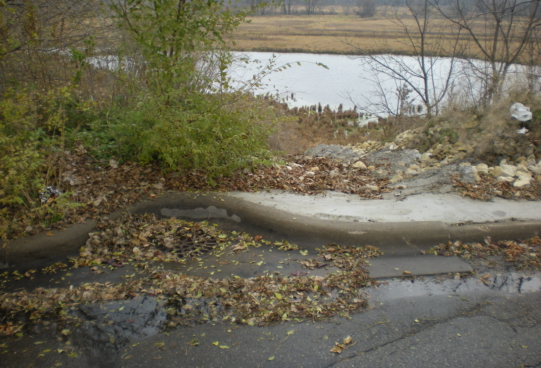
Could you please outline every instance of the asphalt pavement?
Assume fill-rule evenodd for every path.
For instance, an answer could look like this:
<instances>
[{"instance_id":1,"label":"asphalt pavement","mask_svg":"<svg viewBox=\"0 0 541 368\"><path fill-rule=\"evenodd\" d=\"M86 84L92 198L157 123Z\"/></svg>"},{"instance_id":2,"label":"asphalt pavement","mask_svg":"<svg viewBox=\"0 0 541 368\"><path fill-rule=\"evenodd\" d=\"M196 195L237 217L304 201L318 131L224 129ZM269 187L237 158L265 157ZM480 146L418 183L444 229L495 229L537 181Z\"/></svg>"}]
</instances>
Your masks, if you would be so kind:
<instances>
[{"instance_id":1,"label":"asphalt pavement","mask_svg":"<svg viewBox=\"0 0 541 368\"><path fill-rule=\"evenodd\" d=\"M290 321L262 327L214 321L203 324L181 326L169 331L159 331L166 317L165 307L153 297L83 307L79 310L88 318L75 330L61 335L55 323L34 326L21 337L0 337L0 354L6 367L388 367L541 367L541 308L541 278L538 272L517 272L505 267L488 268L487 263L468 263L456 257L440 257L423 254L432 246L456 240L481 241L489 235L493 240L527 238L541 233L541 202L495 200L487 203L469 200L454 194L430 194L365 201L355 196L330 193L314 197L278 192L243 193L171 193L151 201L140 202L126 210L132 213L155 213L160 216L216 222L225 230L240 230L272 240L284 239L298 244L307 254L291 254L261 247L245 254L224 256L237 261L220 267L221 274L249 277L271 272L292 273L302 269L298 261L316 255L316 247L332 242L347 245L372 245L384 250L385 256L370 260L369 272L379 282L366 290L370 306L361 312L320 321ZM76 252L96 224L91 220L50 236L41 235L9 242L0 255L8 272L44 265ZM87 282L117 282L132 270L125 268L98 275L81 269L6 288L62 287ZM180 271L207 278L216 270L215 259L208 257L194 267L187 263ZM337 271L332 267L308 271L308 277ZM106 311L131 311L130 326L125 326L126 316ZM404 271L415 276L403 279Z\"/></svg>"}]
</instances>

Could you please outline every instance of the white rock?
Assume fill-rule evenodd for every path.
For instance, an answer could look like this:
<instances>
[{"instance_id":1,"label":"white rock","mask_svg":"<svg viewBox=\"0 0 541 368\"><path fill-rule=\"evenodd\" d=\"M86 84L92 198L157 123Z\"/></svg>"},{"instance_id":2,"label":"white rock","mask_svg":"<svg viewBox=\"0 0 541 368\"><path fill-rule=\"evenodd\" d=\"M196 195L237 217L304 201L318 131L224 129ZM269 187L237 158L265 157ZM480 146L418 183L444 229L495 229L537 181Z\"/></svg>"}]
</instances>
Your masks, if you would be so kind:
<instances>
[{"instance_id":1,"label":"white rock","mask_svg":"<svg viewBox=\"0 0 541 368\"><path fill-rule=\"evenodd\" d=\"M525 178L521 179L518 180L513 183L513 186L516 188L521 188L527 186L529 186L532 179L531 177L527 178L526 176Z\"/></svg>"},{"instance_id":2,"label":"white rock","mask_svg":"<svg viewBox=\"0 0 541 368\"><path fill-rule=\"evenodd\" d=\"M524 135L530 131L524 127L522 128L517 130L516 133L520 135Z\"/></svg>"},{"instance_id":3,"label":"white rock","mask_svg":"<svg viewBox=\"0 0 541 368\"><path fill-rule=\"evenodd\" d=\"M395 183L403 180L404 179L402 175L401 174L397 174L395 175L390 179L390 183Z\"/></svg>"},{"instance_id":4,"label":"white rock","mask_svg":"<svg viewBox=\"0 0 541 368\"><path fill-rule=\"evenodd\" d=\"M363 170L367 168L367 167L362 161L358 161L352 165L353 167L354 168L359 169L363 169Z\"/></svg>"},{"instance_id":5,"label":"white rock","mask_svg":"<svg viewBox=\"0 0 541 368\"><path fill-rule=\"evenodd\" d=\"M502 182L513 182L515 180L514 177L506 176L498 176L497 179L497 181Z\"/></svg>"},{"instance_id":6,"label":"white rock","mask_svg":"<svg viewBox=\"0 0 541 368\"><path fill-rule=\"evenodd\" d=\"M500 165L501 170L501 174L498 176L511 176L511 177L515 176L517 171L517 167L513 165Z\"/></svg>"},{"instance_id":7,"label":"white rock","mask_svg":"<svg viewBox=\"0 0 541 368\"><path fill-rule=\"evenodd\" d=\"M493 177L497 177L496 178L501 175L502 171L501 167L499 166L497 166L493 168L492 169L491 171L490 169L490 173Z\"/></svg>"},{"instance_id":8,"label":"white rock","mask_svg":"<svg viewBox=\"0 0 541 368\"><path fill-rule=\"evenodd\" d=\"M476 166L476 170L478 174L483 174L488 175L489 171L489 169L488 165L484 164L485 163L481 163Z\"/></svg>"},{"instance_id":9,"label":"white rock","mask_svg":"<svg viewBox=\"0 0 541 368\"><path fill-rule=\"evenodd\" d=\"M532 178L532 174L530 172L518 171L517 170L516 176L519 180L527 178Z\"/></svg>"},{"instance_id":10,"label":"white rock","mask_svg":"<svg viewBox=\"0 0 541 368\"><path fill-rule=\"evenodd\" d=\"M529 172L529 170L526 165L522 164L518 164L520 165L517 165L517 172ZM515 175L519 175L517 174L519 173L515 174Z\"/></svg>"},{"instance_id":11,"label":"white rock","mask_svg":"<svg viewBox=\"0 0 541 368\"><path fill-rule=\"evenodd\" d=\"M541 175L541 165L531 164L527 166L528 170L537 175Z\"/></svg>"},{"instance_id":12,"label":"white rock","mask_svg":"<svg viewBox=\"0 0 541 368\"><path fill-rule=\"evenodd\" d=\"M511 106L509 111L512 118L513 118L521 122L526 122L532 119L532 114L529 107L525 106L522 104L517 102L512 105Z\"/></svg>"}]
</instances>

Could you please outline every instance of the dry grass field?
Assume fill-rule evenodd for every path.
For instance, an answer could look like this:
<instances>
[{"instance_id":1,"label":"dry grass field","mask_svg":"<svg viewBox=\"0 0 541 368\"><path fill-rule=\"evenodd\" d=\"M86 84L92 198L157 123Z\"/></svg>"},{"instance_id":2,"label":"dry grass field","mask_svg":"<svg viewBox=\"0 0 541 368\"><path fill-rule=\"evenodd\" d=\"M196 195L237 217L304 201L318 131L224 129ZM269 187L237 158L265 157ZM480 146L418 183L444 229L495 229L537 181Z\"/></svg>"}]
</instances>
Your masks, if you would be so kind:
<instances>
[{"instance_id":1,"label":"dry grass field","mask_svg":"<svg viewBox=\"0 0 541 368\"><path fill-rule=\"evenodd\" d=\"M397 52L408 53L408 47L404 43L403 35L400 28L382 16L366 19L362 19L354 15L313 15L289 16L281 16L252 17L249 23L241 25L234 35L235 44L234 48L241 51L269 50L276 51L300 51L320 53L359 53L358 48L370 52L381 51L385 48L390 48ZM353 44L355 48L348 44Z\"/></svg>"},{"instance_id":2,"label":"dry grass field","mask_svg":"<svg viewBox=\"0 0 541 368\"><path fill-rule=\"evenodd\" d=\"M254 16L249 18L250 22L240 26L231 39L234 43L233 49L240 51L259 51L364 54L392 53L397 54L412 54L413 50L402 25L398 24L389 11L380 10L373 18L361 18L352 13L348 15L341 13L330 15L288 15ZM444 50L451 50L456 37L454 28L444 18L432 20L434 27L429 39L439 47L430 47L432 53L439 55L445 54ZM482 58L477 49L466 34L462 34L460 40L461 56L476 58ZM398 13L402 22L413 29L416 24L405 8ZM478 23L479 34L482 34L483 24ZM491 38L481 39L482 42L492 43Z\"/></svg>"}]
</instances>

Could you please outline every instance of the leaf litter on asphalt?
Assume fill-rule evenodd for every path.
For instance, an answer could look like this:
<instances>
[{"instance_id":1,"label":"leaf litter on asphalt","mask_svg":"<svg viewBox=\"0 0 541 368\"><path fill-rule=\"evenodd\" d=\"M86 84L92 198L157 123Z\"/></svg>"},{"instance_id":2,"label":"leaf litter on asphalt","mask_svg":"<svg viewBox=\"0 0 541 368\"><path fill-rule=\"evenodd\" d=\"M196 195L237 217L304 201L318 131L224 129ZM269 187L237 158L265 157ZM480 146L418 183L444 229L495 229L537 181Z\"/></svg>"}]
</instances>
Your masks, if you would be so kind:
<instances>
[{"instance_id":1,"label":"leaf litter on asphalt","mask_svg":"<svg viewBox=\"0 0 541 368\"><path fill-rule=\"evenodd\" d=\"M86 303L105 303L121 300L128 301L140 295L152 296L165 301L168 317L166 327L210 321L257 325L294 320L327 318L337 314L344 315L367 306L367 298L363 288L373 284L374 280L369 277L366 266L368 257L376 257L382 253L375 247L343 247L336 244L329 244L319 249L317 258L338 268L338 272L324 276L308 276L303 271L288 275L266 273L250 278L235 276L224 278L200 277L156 267L155 264L201 262L203 257L220 256L228 252L233 254L264 245L281 249L285 252L298 250L298 246L285 241L272 243L261 237L238 232L224 232L205 222L196 223L175 219L159 219L152 215L135 215L126 213L115 221L107 220L101 221L77 256L71 259L72 268L87 267L92 268L106 266L112 271L126 265L134 265L142 277L125 276L123 282L87 283L67 288L40 288L30 291L11 292L0 295L0 313L5 314L0 330L4 334L14 334L22 331L23 320L39 323L53 318L63 323L61 329L64 336L74 322L68 311ZM67 265L60 265L53 269L69 270ZM205 311L199 307L201 303L206 304Z\"/></svg>"},{"instance_id":2,"label":"leaf litter on asphalt","mask_svg":"<svg viewBox=\"0 0 541 368\"><path fill-rule=\"evenodd\" d=\"M527 239L513 241L492 241L490 237L485 238L484 243L464 243L460 241L450 242L431 248L427 253L442 256L459 256L467 260L476 259L486 259L491 256L502 256L504 260L518 270L525 269L541 269L541 239L538 235Z\"/></svg>"}]
</instances>

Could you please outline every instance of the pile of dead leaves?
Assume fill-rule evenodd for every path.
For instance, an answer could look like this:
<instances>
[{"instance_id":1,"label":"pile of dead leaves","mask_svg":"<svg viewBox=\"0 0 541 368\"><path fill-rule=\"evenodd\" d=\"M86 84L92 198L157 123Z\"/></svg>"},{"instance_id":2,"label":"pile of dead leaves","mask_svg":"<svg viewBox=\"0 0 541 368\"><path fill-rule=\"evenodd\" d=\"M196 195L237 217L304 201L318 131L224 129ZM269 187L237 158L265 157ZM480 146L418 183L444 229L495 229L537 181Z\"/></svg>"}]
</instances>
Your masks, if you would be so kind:
<instances>
[{"instance_id":1,"label":"pile of dead leaves","mask_svg":"<svg viewBox=\"0 0 541 368\"><path fill-rule=\"evenodd\" d=\"M484 243L463 243L460 241L451 242L434 247L429 250L430 254L446 256L459 256L465 259L485 259L489 256L502 256L508 262L512 263L516 269L541 269L541 239L538 236L520 241L504 241L492 242L488 237Z\"/></svg>"},{"instance_id":2,"label":"pile of dead leaves","mask_svg":"<svg viewBox=\"0 0 541 368\"><path fill-rule=\"evenodd\" d=\"M6 334L19 331L22 321L38 321L53 318L67 323L69 310L83 303L104 303L115 300L127 300L143 295L153 296L167 301L169 321L170 325L210 321L224 321L259 325L293 319L318 319L351 312L366 306L366 297L363 288L373 284L365 267L368 258L381 254L376 247L343 247L332 243L319 250L319 258L340 268L338 273L325 276L286 276L278 274L266 274L251 278L232 277L221 279L191 276L177 272L158 270L151 265L155 261L184 262L190 257L201 256L201 244L213 244L209 251L214 257L225 251L240 252L265 244L286 250L299 249L296 245L284 241L271 244L260 237L237 232L225 233L205 223L193 223L175 219L163 220L150 215L125 215L117 220L101 223L96 232L92 233L86 246L82 247L79 256L72 260L75 267L92 267L102 264L109 265L114 269L128 263L145 266L140 268L142 276L120 283L86 283L77 287L44 289L40 288L33 291L21 291L0 294L0 313L3 317L2 331ZM17 278L35 276L33 272L26 275L12 275ZM181 251L188 242L190 246L190 251ZM58 268L65 269L67 265L59 264Z\"/></svg>"},{"instance_id":3,"label":"pile of dead leaves","mask_svg":"<svg viewBox=\"0 0 541 368\"><path fill-rule=\"evenodd\" d=\"M171 188L184 191L194 189L228 191L234 190L241 191L249 191L269 189L283 190L305 194L315 194L327 191L337 191L346 193L357 194L365 198L381 198L381 193L389 192L387 179L373 178L369 169L359 170L350 165L322 157L300 156L291 156L286 158L287 162L268 166L261 166L250 171L238 171L227 177L219 178L215 186L208 186L208 178L203 171L187 173L183 175L177 175L177 179L171 183Z\"/></svg>"},{"instance_id":4,"label":"pile of dead leaves","mask_svg":"<svg viewBox=\"0 0 541 368\"><path fill-rule=\"evenodd\" d=\"M219 249L234 240L238 243L246 241L253 241L253 239L245 234L236 237L219 231L216 227L204 222L197 223L174 219L158 219L154 214L138 215L132 215L127 213L114 221L106 220L99 223L94 232L90 233L86 244L81 250L78 258L73 261L78 266L95 265L107 262L118 264L128 261L140 261L144 260L163 261L180 261Z\"/></svg>"},{"instance_id":5,"label":"pile of dead leaves","mask_svg":"<svg viewBox=\"0 0 541 368\"><path fill-rule=\"evenodd\" d=\"M500 182L495 178L489 175L485 175L481 174L481 180L475 184L469 184L462 182L458 176L452 177L454 189L464 197L469 197L476 200L489 201L495 197L499 197L507 199L522 199L535 200L541 198L541 183L533 179L528 187L518 188L513 187L512 183L506 182Z\"/></svg>"}]
</instances>

